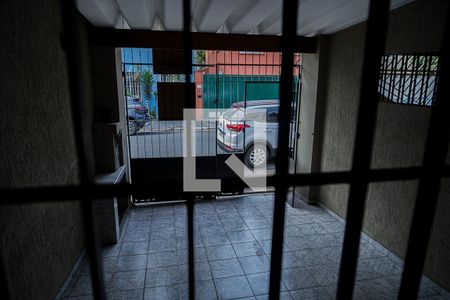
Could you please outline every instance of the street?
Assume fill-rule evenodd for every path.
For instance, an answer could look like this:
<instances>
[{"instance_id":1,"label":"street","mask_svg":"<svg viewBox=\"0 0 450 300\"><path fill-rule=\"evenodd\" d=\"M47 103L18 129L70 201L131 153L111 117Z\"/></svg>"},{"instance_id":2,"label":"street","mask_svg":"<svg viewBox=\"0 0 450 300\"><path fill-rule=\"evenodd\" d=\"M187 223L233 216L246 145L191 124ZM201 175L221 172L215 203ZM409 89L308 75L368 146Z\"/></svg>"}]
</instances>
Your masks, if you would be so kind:
<instances>
[{"instance_id":1,"label":"street","mask_svg":"<svg viewBox=\"0 0 450 300\"><path fill-rule=\"evenodd\" d=\"M130 137L131 159L142 158L154 158L177 157L182 157L183 151L182 152L183 136L184 132L180 121L163 121L155 122L139 130L137 134ZM225 153L216 142L216 131L215 122L207 124L206 122L200 123L196 126L195 139L196 140L195 149L196 156L214 156ZM273 175L276 170L272 159L267 165L266 171ZM263 172L262 169L257 172Z\"/></svg>"},{"instance_id":2,"label":"street","mask_svg":"<svg viewBox=\"0 0 450 300\"><path fill-rule=\"evenodd\" d=\"M183 131L177 128L170 130L150 130L147 126L139 131L136 135L130 137L131 158L149 158L172 157L181 157L182 155ZM216 146L216 137L215 128L208 128L204 129L196 129L196 156L213 156L224 153L218 145Z\"/></svg>"}]
</instances>

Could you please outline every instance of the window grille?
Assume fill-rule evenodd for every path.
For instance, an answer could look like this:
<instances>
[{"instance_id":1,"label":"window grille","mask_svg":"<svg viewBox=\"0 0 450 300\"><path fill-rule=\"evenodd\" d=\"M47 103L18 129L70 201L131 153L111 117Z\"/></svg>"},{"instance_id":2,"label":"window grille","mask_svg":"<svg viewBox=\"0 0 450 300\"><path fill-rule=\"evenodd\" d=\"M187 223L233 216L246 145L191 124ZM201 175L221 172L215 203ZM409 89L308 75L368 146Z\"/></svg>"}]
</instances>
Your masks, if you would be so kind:
<instances>
[{"instance_id":1,"label":"window grille","mask_svg":"<svg viewBox=\"0 0 450 300\"><path fill-rule=\"evenodd\" d=\"M425 106L433 106L435 102L435 98L437 85L437 72L439 64L439 56L433 52L426 54L403 54L387 55L382 57L378 89L380 102Z\"/></svg>"}]
</instances>

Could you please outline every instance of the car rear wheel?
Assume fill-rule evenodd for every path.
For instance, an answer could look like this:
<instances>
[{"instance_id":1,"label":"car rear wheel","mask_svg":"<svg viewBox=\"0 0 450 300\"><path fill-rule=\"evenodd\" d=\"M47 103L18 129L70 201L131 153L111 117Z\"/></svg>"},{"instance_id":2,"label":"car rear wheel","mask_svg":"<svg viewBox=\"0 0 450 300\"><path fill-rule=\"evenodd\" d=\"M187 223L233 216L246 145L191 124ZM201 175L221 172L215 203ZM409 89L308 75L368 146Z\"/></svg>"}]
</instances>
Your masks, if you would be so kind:
<instances>
[{"instance_id":1,"label":"car rear wheel","mask_svg":"<svg viewBox=\"0 0 450 300\"><path fill-rule=\"evenodd\" d=\"M248 148L246 152L245 153L245 164L250 168L255 169L260 168L266 165L268 160L269 154L268 150L266 146L261 144L255 144Z\"/></svg>"},{"instance_id":2,"label":"car rear wheel","mask_svg":"<svg viewBox=\"0 0 450 300\"><path fill-rule=\"evenodd\" d=\"M131 120L128 121L128 126L129 134L130 136L135 134L137 130L137 125L135 121Z\"/></svg>"}]
</instances>

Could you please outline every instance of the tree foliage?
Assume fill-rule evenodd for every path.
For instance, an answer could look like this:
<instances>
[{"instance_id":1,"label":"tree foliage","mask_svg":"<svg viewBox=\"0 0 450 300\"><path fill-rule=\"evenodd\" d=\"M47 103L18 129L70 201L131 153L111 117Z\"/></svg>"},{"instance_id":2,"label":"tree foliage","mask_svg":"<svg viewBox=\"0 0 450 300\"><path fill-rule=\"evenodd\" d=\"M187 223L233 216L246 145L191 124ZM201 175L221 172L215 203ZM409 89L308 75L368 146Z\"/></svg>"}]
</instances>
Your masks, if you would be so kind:
<instances>
[{"instance_id":1,"label":"tree foliage","mask_svg":"<svg viewBox=\"0 0 450 300\"><path fill-rule=\"evenodd\" d=\"M151 97L154 93L152 88L154 83L155 83L155 78L154 74L150 71L145 71L141 73L141 80L143 87L143 92L146 98L148 99L152 98Z\"/></svg>"}]
</instances>

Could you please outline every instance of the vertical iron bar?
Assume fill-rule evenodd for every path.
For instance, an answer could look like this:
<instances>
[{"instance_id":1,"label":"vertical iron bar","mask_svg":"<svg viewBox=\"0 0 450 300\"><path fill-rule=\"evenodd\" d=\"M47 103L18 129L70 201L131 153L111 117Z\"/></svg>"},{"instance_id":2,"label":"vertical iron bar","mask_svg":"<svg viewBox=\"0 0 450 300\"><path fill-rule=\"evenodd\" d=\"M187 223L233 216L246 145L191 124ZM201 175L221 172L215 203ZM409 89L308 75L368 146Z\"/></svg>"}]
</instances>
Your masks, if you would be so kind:
<instances>
[{"instance_id":1,"label":"vertical iron bar","mask_svg":"<svg viewBox=\"0 0 450 300\"><path fill-rule=\"evenodd\" d=\"M298 0L283 0L282 27L282 40L281 45L282 57L282 61L280 81L280 96L278 140L278 146L276 158L276 172L275 195L273 219L272 245L270 269L270 279L269 298L279 300L282 260L282 256L284 233L285 209L285 203L287 199L287 195L288 187L285 180L288 175L289 137L291 107L293 76L293 41L297 33Z\"/></svg>"},{"instance_id":2,"label":"vertical iron bar","mask_svg":"<svg viewBox=\"0 0 450 300\"><path fill-rule=\"evenodd\" d=\"M74 129L76 142L80 180L80 185L89 190L94 178L94 159L92 151L92 143L89 120L84 119L86 107L84 99L87 96L83 90L87 88L83 81L82 63L84 59L81 54L82 48L80 26L78 18L75 1L60 1L62 10L64 25L64 38L66 55L68 66L73 117L74 121ZM90 264L94 295L96 299L105 299L105 292L102 267L100 257L100 249L95 217L94 204L93 199L86 197L82 203L83 217L85 225L85 235L87 246L87 252Z\"/></svg>"},{"instance_id":3,"label":"vertical iron bar","mask_svg":"<svg viewBox=\"0 0 450 300\"><path fill-rule=\"evenodd\" d=\"M410 63L412 55L407 55L408 59L406 61L406 75L405 75L408 79L407 78L408 86L408 90L407 88L408 95L406 104L411 104L411 98L413 74L413 65Z\"/></svg>"},{"instance_id":4,"label":"vertical iron bar","mask_svg":"<svg viewBox=\"0 0 450 300\"><path fill-rule=\"evenodd\" d=\"M432 61L432 57L434 57L430 54L427 58L427 69L426 67L427 72L426 76L425 91L425 100L424 105L427 105L428 101L427 100L429 94L428 92L429 80L431 76Z\"/></svg>"},{"instance_id":5,"label":"vertical iron bar","mask_svg":"<svg viewBox=\"0 0 450 300\"><path fill-rule=\"evenodd\" d=\"M411 104L411 96L413 80L414 62L413 60L411 64L411 60L412 56L408 54L408 58L406 62L407 75L409 79L408 90L408 100L407 104Z\"/></svg>"},{"instance_id":6,"label":"vertical iron bar","mask_svg":"<svg viewBox=\"0 0 450 300\"><path fill-rule=\"evenodd\" d=\"M413 55L413 74L414 82L413 84L411 80L412 88L412 97L409 104L415 104L414 100L415 98L416 91L416 87L418 68L418 59L417 55Z\"/></svg>"},{"instance_id":7,"label":"vertical iron bar","mask_svg":"<svg viewBox=\"0 0 450 300\"><path fill-rule=\"evenodd\" d=\"M384 93L387 93L387 96L384 96L383 99L384 102L389 102L389 94L390 93L386 92L387 88L387 84L388 70L388 64L389 56L385 56L385 60L383 65L384 69L383 81L383 95L385 95Z\"/></svg>"},{"instance_id":8,"label":"vertical iron bar","mask_svg":"<svg viewBox=\"0 0 450 300\"><path fill-rule=\"evenodd\" d=\"M0 260L0 289L2 292L4 298L2 299L8 300L12 299L7 272L6 271L5 265L3 261L3 257L1 257Z\"/></svg>"},{"instance_id":9,"label":"vertical iron bar","mask_svg":"<svg viewBox=\"0 0 450 300\"><path fill-rule=\"evenodd\" d=\"M394 95L395 77L394 78L395 70L394 72L395 65L394 63L396 55L391 55L391 65L390 74L390 78L389 83L390 81L389 90L389 98L391 102L395 102L394 99Z\"/></svg>"},{"instance_id":10,"label":"vertical iron bar","mask_svg":"<svg viewBox=\"0 0 450 300\"><path fill-rule=\"evenodd\" d=\"M191 9L190 0L183 0L183 41L184 59L183 59L185 79L185 108L192 109L193 103L191 103L193 98L191 86L192 60L192 43L190 31L191 21ZM194 199L192 194L189 194L187 201L187 210L188 232L188 275L189 299L193 300L195 299L194 256L194 240L193 223ZM187 124L187 127L191 128L191 124Z\"/></svg>"},{"instance_id":11,"label":"vertical iron bar","mask_svg":"<svg viewBox=\"0 0 450 300\"><path fill-rule=\"evenodd\" d=\"M133 70L133 74L134 74L138 73L139 74L137 77L137 81L133 79L136 90L139 91L139 100L141 97L140 91L141 81L141 74L139 73L138 72L139 70L134 60L134 56L133 52L134 48L133 47L131 54L132 54ZM139 138L136 134L137 127L135 124L135 128L136 127L135 131L134 138L136 142L136 158L138 158L140 157L139 144Z\"/></svg>"},{"instance_id":12,"label":"vertical iron bar","mask_svg":"<svg viewBox=\"0 0 450 300\"><path fill-rule=\"evenodd\" d=\"M145 135L146 131L146 127L144 123L143 131L144 129L144 139L143 137L144 143L144 158L147 158L147 139ZM151 101L150 103L151 98L147 101L149 101L148 108L149 109L149 113L150 113L150 109ZM146 106L145 101L142 102L142 103L144 107ZM149 68L147 64L146 66L148 69L149 71ZM142 57L141 60L142 62Z\"/></svg>"},{"instance_id":13,"label":"vertical iron bar","mask_svg":"<svg viewBox=\"0 0 450 300\"><path fill-rule=\"evenodd\" d=\"M395 55L394 57L394 61L393 68L394 66L393 75L393 84L392 89L393 95L392 93L393 100L396 95L397 95L396 101L393 102L399 103L399 96L397 88L397 81L398 63L399 63L398 59L398 55Z\"/></svg>"},{"instance_id":14,"label":"vertical iron bar","mask_svg":"<svg viewBox=\"0 0 450 300\"><path fill-rule=\"evenodd\" d=\"M128 115L128 103L127 92L129 87L128 83L127 70L127 64L123 62L124 80L125 97L126 99L125 104L125 108L127 112L127 117ZM128 144L128 150L130 158L131 158L131 141L129 133L129 128L128 117L126 121L126 125Z\"/></svg>"},{"instance_id":15,"label":"vertical iron bar","mask_svg":"<svg viewBox=\"0 0 450 300\"><path fill-rule=\"evenodd\" d=\"M157 125L158 129L157 127L157 134L156 134L158 146L158 157L161 158L163 157L161 153L162 153L161 150L161 138L160 121L158 117Z\"/></svg>"},{"instance_id":16,"label":"vertical iron bar","mask_svg":"<svg viewBox=\"0 0 450 300\"><path fill-rule=\"evenodd\" d=\"M403 105L405 96L404 98L406 79L406 56L404 55L402 55L401 66L400 70L401 74L401 81L400 85L401 91L400 93L401 97L401 102Z\"/></svg>"},{"instance_id":17,"label":"vertical iron bar","mask_svg":"<svg viewBox=\"0 0 450 300\"><path fill-rule=\"evenodd\" d=\"M399 299L415 299L418 293L429 241L442 178L439 171L443 169L447 154L450 135L450 125L448 121L448 117L450 113L450 88L448 84L450 77L450 9L447 9L445 26L442 41L441 53L442 64L439 71L438 84L435 106L430 109L432 109L423 163L425 170L423 175L419 181L416 203L413 215L405 261L399 294Z\"/></svg>"},{"instance_id":18,"label":"vertical iron bar","mask_svg":"<svg viewBox=\"0 0 450 300\"><path fill-rule=\"evenodd\" d=\"M424 83L425 72L426 64L426 59L424 60L422 60L420 73L421 75L420 83L419 100L419 105L424 105L423 93ZM425 57L422 55L417 56L421 59L422 59Z\"/></svg>"},{"instance_id":19,"label":"vertical iron bar","mask_svg":"<svg viewBox=\"0 0 450 300\"><path fill-rule=\"evenodd\" d=\"M380 70L379 89L379 97L380 97L379 101L384 102L384 94L385 76L385 68L386 56L382 56L381 66Z\"/></svg>"},{"instance_id":20,"label":"vertical iron bar","mask_svg":"<svg viewBox=\"0 0 450 300\"><path fill-rule=\"evenodd\" d=\"M434 76L434 81L433 96L432 105L435 105L436 101L437 90L438 84L438 70L440 70L442 64L441 63L440 55L439 54L436 58L436 61L437 65L434 72L435 78Z\"/></svg>"},{"instance_id":21,"label":"vertical iron bar","mask_svg":"<svg viewBox=\"0 0 450 300\"><path fill-rule=\"evenodd\" d=\"M358 252L368 185L368 180L367 173L370 167L372 148L376 122L377 100L377 91L378 75L380 66L381 58L384 52L388 18L389 0L371 0L369 8L369 13L366 30L359 105L354 151L353 153L352 176L347 209L345 231L339 278L337 294L337 299L351 299L352 297L358 259Z\"/></svg>"},{"instance_id":22,"label":"vertical iron bar","mask_svg":"<svg viewBox=\"0 0 450 300\"><path fill-rule=\"evenodd\" d=\"M386 97L385 95L386 102L391 102L389 93L390 85L388 82L389 70L389 63L391 60L391 55L387 55L389 56L386 56L385 67L385 85L384 90L386 93Z\"/></svg>"},{"instance_id":23,"label":"vertical iron bar","mask_svg":"<svg viewBox=\"0 0 450 300\"><path fill-rule=\"evenodd\" d=\"M297 174L297 160L298 154L297 156L298 144L298 138L297 138L299 135L298 130L299 112L301 104L301 89L302 91L301 84L301 74L302 70L301 65L301 58L300 58L298 66L298 79L296 93L294 93L295 97L295 101L297 101L295 108L295 112L294 125L292 129L294 135L293 138L294 148L293 153L294 167L293 174ZM295 194L296 186L292 187L292 206L296 205L295 204Z\"/></svg>"},{"instance_id":24,"label":"vertical iron bar","mask_svg":"<svg viewBox=\"0 0 450 300\"><path fill-rule=\"evenodd\" d=\"M150 119L150 140L151 158L154 158L154 150L153 133L153 121L155 120ZM155 98L155 119L158 119L157 111L156 110L157 106L156 101L156 96ZM158 82L158 78L155 74L155 80L156 86ZM154 72L153 67L153 62L152 65L152 74ZM149 60L150 62L150 59Z\"/></svg>"}]
</instances>

